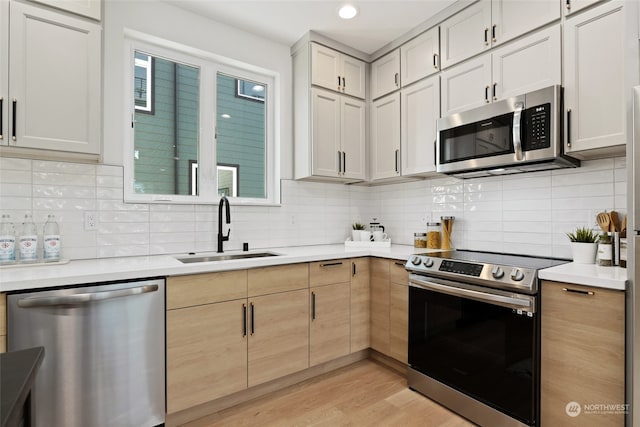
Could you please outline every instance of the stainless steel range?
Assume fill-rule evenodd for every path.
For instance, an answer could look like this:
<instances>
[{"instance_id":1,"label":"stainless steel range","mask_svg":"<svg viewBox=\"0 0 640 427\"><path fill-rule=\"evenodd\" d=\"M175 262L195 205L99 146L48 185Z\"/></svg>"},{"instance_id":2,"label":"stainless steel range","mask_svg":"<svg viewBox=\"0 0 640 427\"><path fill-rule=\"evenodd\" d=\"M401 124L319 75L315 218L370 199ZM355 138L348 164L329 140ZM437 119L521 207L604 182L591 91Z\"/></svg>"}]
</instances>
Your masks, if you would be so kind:
<instances>
[{"instance_id":1,"label":"stainless steel range","mask_svg":"<svg viewBox=\"0 0 640 427\"><path fill-rule=\"evenodd\" d=\"M536 426L539 418L539 357L538 270L569 262L565 260L462 250L412 255L405 265L409 273L409 340L408 355L409 363L408 386L482 426Z\"/></svg>"}]
</instances>

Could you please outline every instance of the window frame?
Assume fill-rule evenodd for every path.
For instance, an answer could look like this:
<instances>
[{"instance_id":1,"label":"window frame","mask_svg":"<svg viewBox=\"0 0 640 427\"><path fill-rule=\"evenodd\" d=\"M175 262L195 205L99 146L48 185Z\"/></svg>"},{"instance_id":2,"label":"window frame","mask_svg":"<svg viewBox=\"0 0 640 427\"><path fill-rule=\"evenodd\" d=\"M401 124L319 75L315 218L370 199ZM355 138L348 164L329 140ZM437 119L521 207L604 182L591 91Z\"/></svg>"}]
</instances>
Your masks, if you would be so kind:
<instances>
[{"instance_id":1,"label":"window frame","mask_svg":"<svg viewBox=\"0 0 640 427\"><path fill-rule=\"evenodd\" d=\"M277 72L176 43L143 34L136 31L125 31L124 45L125 57L125 82L124 86L125 96L124 121L125 125L124 146L124 201L128 203L201 204L217 204L220 200L217 189L217 144L215 131L217 124L217 75L220 73L251 81L264 82L267 97L259 102L265 103L265 198L229 197L230 202L235 205L253 205L280 206L280 162L279 158L280 90L280 78ZM135 56L136 51L151 55L153 63L153 57L160 57L199 68L199 130L198 134L197 185L200 195L153 194L136 193L134 188L135 180L135 162L134 158L135 136L135 96L134 92Z\"/></svg>"}]
</instances>

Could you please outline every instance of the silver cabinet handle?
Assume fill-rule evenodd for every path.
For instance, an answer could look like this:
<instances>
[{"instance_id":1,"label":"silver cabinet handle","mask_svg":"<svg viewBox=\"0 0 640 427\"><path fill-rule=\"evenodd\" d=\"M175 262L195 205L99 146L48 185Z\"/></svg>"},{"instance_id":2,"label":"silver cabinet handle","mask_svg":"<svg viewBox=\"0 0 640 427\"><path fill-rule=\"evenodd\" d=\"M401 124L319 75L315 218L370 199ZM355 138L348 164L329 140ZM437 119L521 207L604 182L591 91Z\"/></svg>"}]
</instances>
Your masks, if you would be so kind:
<instances>
[{"instance_id":1,"label":"silver cabinet handle","mask_svg":"<svg viewBox=\"0 0 640 427\"><path fill-rule=\"evenodd\" d=\"M489 44L488 36L489 28L485 28L484 31L484 43L487 47Z\"/></svg>"},{"instance_id":2,"label":"silver cabinet handle","mask_svg":"<svg viewBox=\"0 0 640 427\"><path fill-rule=\"evenodd\" d=\"M60 306L69 306L86 304L92 302L102 301L112 299L153 292L158 291L158 285L145 285L139 287L87 293L61 296L39 297L30 297L19 299L17 303L19 307L26 308Z\"/></svg>"},{"instance_id":3,"label":"silver cabinet handle","mask_svg":"<svg viewBox=\"0 0 640 427\"><path fill-rule=\"evenodd\" d=\"M485 88L485 102L488 103L490 102L489 96L489 92L490 86L487 85Z\"/></svg>"},{"instance_id":4,"label":"silver cabinet handle","mask_svg":"<svg viewBox=\"0 0 640 427\"><path fill-rule=\"evenodd\" d=\"M512 128L514 147L517 162L518 161L523 161L523 154L521 138L521 114L524 107L523 103L519 102L516 106L513 118L513 124Z\"/></svg>"},{"instance_id":5,"label":"silver cabinet handle","mask_svg":"<svg viewBox=\"0 0 640 427\"><path fill-rule=\"evenodd\" d=\"M435 53L433 55L433 65L435 69L438 69L438 55L439 54Z\"/></svg>"},{"instance_id":6,"label":"silver cabinet handle","mask_svg":"<svg viewBox=\"0 0 640 427\"><path fill-rule=\"evenodd\" d=\"M496 29L497 25L495 23L492 27L492 40L495 44L496 40Z\"/></svg>"}]
</instances>

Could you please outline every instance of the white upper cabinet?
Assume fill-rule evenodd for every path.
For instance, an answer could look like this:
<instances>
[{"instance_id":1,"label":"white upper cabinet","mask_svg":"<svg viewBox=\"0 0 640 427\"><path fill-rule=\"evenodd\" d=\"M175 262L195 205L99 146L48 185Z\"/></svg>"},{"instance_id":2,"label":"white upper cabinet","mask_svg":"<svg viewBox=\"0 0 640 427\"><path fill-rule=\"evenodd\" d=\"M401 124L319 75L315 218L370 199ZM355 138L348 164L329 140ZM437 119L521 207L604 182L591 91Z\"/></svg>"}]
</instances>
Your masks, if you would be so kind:
<instances>
[{"instance_id":1,"label":"white upper cabinet","mask_svg":"<svg viewBox=\"0 0 640 427\"><path fill-rule=\"evenodd\" d=\"M101 113L101 29L98 24L28 4L12 1L9 5L10 12L8 28L3 26L2 31L9 31L8 61L3 57L3 69L8 62L8 89L0 95L3 99L3 117L9 117L8 121L3 120L2 133L10 135L4 137L3 143L11 146L90 154L100 154ZM7 74L4 68L2 72L3 84L7 79ZM7 50L3 50L1 55L7 55Z\"/></svg>"},{"instance_id":2,"label":"white upper cabinet","mask_svg":"<svg viewBox=\"0 0 640 427\"><path fill-rule=\"evenodd\" d=\"M558 0L524 0L520 1L506 0L481 0L441 23L441 38L442 42L441 57L441 68L446 68L491 48L525 34L548 23L560 18L560 5Z\"/></svg>"},{"instance_id":3,"label":"white upper cabinet","mask_svg":"<svg viewBox=\"0 0 640 427\"><path fill-rule=\"evenodd\" d=\"M489 102L492 75L491 72L491 55L483 55L479 57L443 71L441 75L441 81L442 87L441 100L442 116L444 117L451 114L471 109L485 104Z\"/></svg>"},{"instance_id":4,"label":"white upper cabinet","mask_svg":"<svg viewBox=\"0 0 640 427\"><path fill-rule=\"evenodd\" d=\"M371 95L372 99L376 99L400 88L400 70L401 66L400 59L400 49L398 48L378 59L371 64Z\"/></svg>"},{"instance_id":5,"label":"white upper cabinet","mask_svg":"<svg viewBox=\"0 0 640 427\"><path fill-rule=\"evenodd\" d=\"M340 95L323 89L313 88L311 92L312 106L311 136L312 140L312 175L353 180L362 180L366 178L365 126L366 110L364 101Z\"/></svg>"},{"instance_id":6,"label":"white upper cabinet","mask_svg":"<svg viewBox=\"0 0 640 427\"><path fill-rule=\"evenodd\" d=\"M627 138L626 126L627 94L629 87L625 78L625 35L624 2L613 1L568 18L564 27L564 43L565 124L565 150L573 155L581 153L585 156L599 153L617 155L624 155Z\"/></svg>"},{"instance_id":7,"label":"white upper cabinet","mask_svg":"<svg viewBox=\"0 0 640 427\"><path fill-rule=\"evenodd\" d=\"M442 72L442 117L477 107L487 103L517 95L556 84L561 84L561 59L560 26L554 26L508 44L492 52L450 68Z\"/></svg>"},{"instance_id":8,"label":"white upper cabinet","mask_svg":"<svg viewBox=\"0 0 640 427\"><path fill-rule=\"evenodd\" d=\"M579 11L587 7L600 2L604 0L562 0L564 11L565 17Z\"/></svg>"},{"instance_id":9,"label":"white upper cabinet","mask_svg":"<svg viewBox=\"0 0 640 427\"><path fill-rule=\"evenodd\" d=\"M315 43L311 43L311 81L313 85L319 86L342 93L364 99L366 94L366 83L365 76L366 64L362 61L337 51Z\"/></svg>"},{"instance_id":10,"label":"white upper cabinet","mask_svg":"<svg viewBox=\"0 0 640 427\"><path fill-rule=\"evenodd\" d=\"M439 71L439 27L435 27L402 45L400 49L401 57L401 62L400 66L401 74L401 85L405 87L423 78L436 73Z\"/></svg>"},{"instance_id":11,"label":"white upper cabinet","mask_svg":"<svg viewBox=\"0 0 640 427\"><path fill-rule=\"evenodd\" d=\"M401 171L403 176L430 174L435 173L435 144L437 133L436 122L440 115L440 81L438 76L434 76L402 89L401 94L401 156L402 160Z\"/></svg>"},{"instance_id":12,"label":"white upper cabinet","mask_svg":"<svg viewBox=\"0 0 640 427\"><path fill-rule=\"evenodd\" d=\"M561 15L561 5L558 0L526 0L522 1L504 0L493 0L491 5L492 15L492 23L491 32L493 46L511 40L552 21L560 19Z\"/></svg>"},{"instance_id":13,"label":"white upper cabinet","mask_svg":"<svg viewBox=\"0 0 640 427\"><path fill-rule=\"evenodd\" d=\"M39 3L44 4L63 10L73 13L91 18L99 21L101 18L102 0L29 0Z\"/></svg>"},{"instance_id":14,"label":"white upper cabinet","mask_svg":"<svg viewBox=\"0 0 640 427\"><path fill-rule=\"evenodd\" d=\"M370 176L372 180L391 178L400 176L400 93L396 92L373 102L371 110L371 141L370 145L371 161L371 171Z\"/></svg>"},{"instance_id":15,"label":"white upper cabinet","mask_svg":"<svg viewBox=\"0 0 640 427\"><path fill-rule=\"evenodd\" d=\"M490 48L491 44L489 34L491 23L491 2L488 0L483 0L472 5L446 20L440 24L441 42L441 66L443 69L469 58Z\"/></svg>"},{"instance_id":16,"label":"white upper cabinet","mask_svg":"<svg viewBox=\"0 0 640 427\"><path fill-rule=\"evenodd\" d=\"M492 96L494 100L507 98L553 85L561 85L561 29L559 25L543 30L492 51Z\"/></svg>"}]
</instances>

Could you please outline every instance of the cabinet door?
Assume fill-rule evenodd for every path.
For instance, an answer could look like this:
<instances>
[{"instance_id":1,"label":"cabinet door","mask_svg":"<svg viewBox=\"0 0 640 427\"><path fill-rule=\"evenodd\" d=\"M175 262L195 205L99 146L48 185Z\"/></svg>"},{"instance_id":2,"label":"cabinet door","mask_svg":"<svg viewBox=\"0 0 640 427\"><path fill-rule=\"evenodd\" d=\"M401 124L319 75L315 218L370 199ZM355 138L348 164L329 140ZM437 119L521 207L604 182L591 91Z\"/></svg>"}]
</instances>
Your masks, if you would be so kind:
<instances>
[{"instance_id":1,"label":"cabinet door","mask_svg":"<svg viewBox=\"0 0 640 427\"><path fill-rule=\"evenodd\" d=\"M312 101L312 121L311 125L312 145L312 171L313 175L332 177L339 177L339 165L340 159L341 115L340 111L341 95L321 89L313 88L311 91Z\"/></svg>"},{"instance_id":2,"label":"cabinet door","mask_svg":"<svg viewBox=\"0 0 640 427\"><path fill-rule=\"evenodd\" d=\"M30 0L74 13L92 18L99 21L101 17L102 4L101 0Z\"/></svg>"},{"instance_id":3,"label":"cabinet door","mask_svg":"<svg viewBox=\"0 0 640 427\"><path fill-rule=\"evenodd\" d=\"M389 261L381 259L375 258L371 260L371 272L370 285L371 299L370 314L371 318L370 329L371 332L370 339L371 348L387 355L389 354L390 346L389 342L390 336L390 319L389 315L390 303L390 288Z\"/></svg>"},{"instance_id":4,"label":"cabinet door","mask_svg":"<svg viewBox=\"0 0 640 427\"><path fill-rule=\"evenodd\" d=\"M389 355L399 361L406 363L408 362L408 284L401 284L391 283L389 288L390 314L389 345Z\"/></svg>"},{"instance_id":5,"label":"cabinet door","mask_svg":"<svg viewBox=\"0 0 640 427\"><path fill-rule=\"evenodd\" d=\"M8 82L8 73L9 67L8 63L9 41L9 32L5 29L9 28L9 1L0 1L0 90L0 145L8 145L10 140L9 135L10 131L9 126L9 103L10 105Z\"/></svg>"},{"instance_id":6,"label":"cabinet door","mask_svg":"<svg viewBox=\"0 0 640 427\"><path fill-rule=\"evenodd\" d=\"M167 413L173 413L245 389L247 385L247 339L244 333L246 323L246 299L166 311L167 337Z\"/></svg>"},{"instance_id":7,"label":"cabinet door","mask_svg":"<svg viewBox=\"0 0 640 427\"><path fill-rule=\"evenodd\" d=\"M313 85L324 87L328 89L339 91L341 90L341 82L339 79L341 68L341 54L334 50L315 43L311 43L311 81Z\"/></svg>"},{"instance_id":8,"label":"cabinet door","mask_svg":"<svg viewBox=\"0 0 640 427\"><path fill-rule=\"evenodd\" d=\"M371 126L371 176L372 180L400 176L400 93L395 93L379 99L372 103Z\"/></svg>"},{"instance_id":9,"label":"cabinet door","mask_svg":"<svg viewBox=\"0 0 640 427\"><path fill-rule=\"evenodd\" d=\"M22 147L66 151L91 154L100 154L101 112L101 30L99 25L85 20L65 15L18 2L10 2L10 37L9 82L11 101L12 121L16 121L16 129L11 129L12 136L15 131L16 139L9 144Z\"/></svg>"},{"instance_id":10,"label":"cabinet door","mask_svg":"<svg viewBox=\"0 0 640 427\"><path fill-rule=\"evenodd\" d=\"M309 364L309 289L295 291L268 295L249 299L249 328L248 357L248 386L251 387L307 368Z\"/></svg>"},{"instance_id":11,"label":"cabinet door","mask_svg":"<svg viewBox=\"0 0 640 427\"><path fill-rule=\"evenodd\" d=\"M442 46L441 53L441 66L443 69L469 58L490 48L491 6L491 0L481 0L441 23L440 28Z\"/></svg>"},{"instance_id":12,"label":"cabinet door","mask_svg":"<svg viewBox=\"0 0 640 427\"><path fill-rule=\"evenodd\" d=\"M534 34L503 47L495 50L492 54L492 69L493 73L492 96L496 100L521 95L527 92L557 84L561 85L561 55L560 26L558 25Z\"/></svg>"},{"instance_id":13,"label":"cabinet door","mask_svg":"<svg viewBox=\"0 0 640 427\"><path fill-rule=\"evenodd\" d=\"M567 416L566 407L569 402L578 402L578 404L599 403L624 404L625 398L625 296L623 291L619 291L543 281L541 296L541 426L624 426L624 413L604 414L582 413L575 417Z\"/></svg>"},{"instance_id":14,"label":"cabinet door","mask_svg":"<svg viewBox=\"0 0 640 427\"><path fill-rule=\"evenodd\" d=\"M600 2L604 0L565 0L561 3L563 3L565 12L565 16L573 14L587 7Z\"/></svg>"},{"instance_id":15,"label":"cabinet door","mask_svg":"<svg viewBox=\"0 0 640 427\"><path fill-rule=\"evenodd\" d=\"M363 99L366 97L366 63L360 60L343 54L341 58L341 70L340 74L342 81L342 92L348 95Z\"/></svg>"},{"instance_id":16,"label":"cabinet door","mask_svg":"<svg viewBox=\"0 0 640 427\"><path fill-rule=\"evenodd\" d=\"M488 54L454 67L453 67L442 72L441 77L442 90L441 99L442 117L455 113L471 109L485 104L490 102L491 62L491 56Z\"/></svg>"},{"instance_id":17,"label":"cabinet door","mask_svg":"<svg viewBox=\"0 0 640 427\"><path fill-rule=\"evenodd\" d=\"M343 177L351 179L366 179L366 105L364 101L344 96L341 100L341 135L340 139L341 143L341 148L344 154L342 167L343 171Z\"/></svg>"},{"instance_id":18,"label":"cabinet door","mask_svg":"<svg viewBox=\"0 0 640 427\"><path fill-rule=\"evenodd\" d=\"M397 49L378 59L371 64L371 95L372 99L376 99L400 88L400 49Z\"/></svg>"},{"instance_id":19,"label":"cabinet door","mask_svg":"<svg viewBox=\"0 0 640 427\"><path fill-rule=\"evenodd\" d=\"M401 55L401 82L403 88L421 79L439 71L439 28L435 27L404 44L400 47Z\"/></svg>"},{"instance_id":20,"label":"cabinet door","mask_svg":"<svg viewBox=\"0 0 640 427\"><path fill-rule=\"evenodd\" d=\"M310 318L309 363L311 367L349 354L350 346L350 324L349 301L349 282L311 288L310 292Z\"/></svg>"},{"instance_id":21,"label":"cabinet door","mask_svg":"<svg viewBox=\"0 0 640 427\"><path fill-rule=\"evenodd\" d=\"M626 95L629 89L625 84L625 26L623 8L623 2L611 2L567 19L564 28L564 45L565 121L568 134L565 135L565 152L572 152L616 146L624 156L626 143Z\"/></svg>"},{"instance_id":22,"label":"cabinet door","mask_svg":"<svg viewBox=\"0 0 640 427\"><path fill-rule=\"evenodd\" d=\"M525 34L550 22L560 19L561 11L561 4L556 0L525 0L521 1L503 0L492 0L491 10L492 16L492 26L491 33L493 46L500 44Z\"/></svg>"},{"instance_id":23,"label":"cabinet door","mask_svg":"<svg viewBox=\"0 0 640 427\"><path fill-rule=\"evenodd\" d=\"M370 346L370 272L370 263L369 258L358 258L352 260L351 269L352 269L350 299L351 309L351 317L350 321L351 327L351 345L350 352L355 352L366 349Z\"/></svg>"},{"instance_id":24,"label":"cabinet door","mask_svg":"<svg viewBox=\"0 0 640 427\"><path fill-rule=\"evenodd\" d=\"M435 172L435 143L437 134L436 122L440 115L440 90L439 77L435 76L405 88L401 92L401 141L402 175L408 175Z\"/></svg>"}]
</instances>

